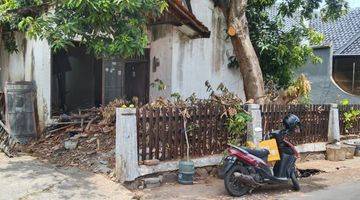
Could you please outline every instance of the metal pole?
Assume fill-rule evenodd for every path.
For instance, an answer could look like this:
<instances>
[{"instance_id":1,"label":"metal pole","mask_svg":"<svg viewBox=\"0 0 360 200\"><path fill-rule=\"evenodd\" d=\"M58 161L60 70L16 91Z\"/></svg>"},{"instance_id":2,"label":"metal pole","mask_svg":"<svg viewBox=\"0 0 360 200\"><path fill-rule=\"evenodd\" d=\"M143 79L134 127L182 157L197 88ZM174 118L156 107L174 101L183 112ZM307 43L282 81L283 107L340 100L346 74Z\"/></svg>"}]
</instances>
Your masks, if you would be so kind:
<instances>
[{"instance_id":1,"label":"metal pole","mask_svg":"<svg viewBox=\"0 0 360 200\"><path fill-rule=\"evenodd\" d=\"M355 86L355 74L356 64L357 63L353 62L353 72L352 76L353 74L352 79L352 92L354 92Z\"/></svg>"}]
</instances>

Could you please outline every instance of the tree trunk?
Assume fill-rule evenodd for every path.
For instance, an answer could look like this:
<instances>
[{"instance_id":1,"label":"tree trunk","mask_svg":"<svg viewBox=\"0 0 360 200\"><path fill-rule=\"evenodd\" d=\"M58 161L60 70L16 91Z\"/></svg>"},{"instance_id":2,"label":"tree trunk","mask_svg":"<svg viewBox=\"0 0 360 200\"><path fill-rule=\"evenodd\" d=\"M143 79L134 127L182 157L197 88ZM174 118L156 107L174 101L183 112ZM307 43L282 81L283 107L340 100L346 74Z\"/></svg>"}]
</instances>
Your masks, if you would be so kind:
<instances>
[{"instance_id":1,"label":"tree trunk","mask_svg":"<svg viewBox=\"0 0 360 200\"><path fill-rule=\"evenodd\" d=\"M243 77L245 93L247 100L253 99L257 103L263 103L265 99L264 83L262 73L260 66L259 61L253 46L250 39L249 30L246 15L247 0L230 0L227 5L222 5L220 6L225 17L226 17L228 28L232 30L232 33L229 32L232 42L235 55L239 63L241 73Z\"/></svg>"}]
</instances>

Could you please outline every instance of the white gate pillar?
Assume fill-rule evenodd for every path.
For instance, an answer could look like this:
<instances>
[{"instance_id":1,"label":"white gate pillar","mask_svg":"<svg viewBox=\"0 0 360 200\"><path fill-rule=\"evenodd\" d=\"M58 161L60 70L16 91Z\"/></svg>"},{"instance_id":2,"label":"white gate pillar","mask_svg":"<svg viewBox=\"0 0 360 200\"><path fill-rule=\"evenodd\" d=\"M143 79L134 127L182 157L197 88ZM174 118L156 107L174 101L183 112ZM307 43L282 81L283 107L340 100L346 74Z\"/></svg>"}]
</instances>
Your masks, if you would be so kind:
<instances>
[{"instance_id":1,"label":"white gate pillar","mask_svg":"<svg viewBox=\"0 0 360 200\"><path fill-rule=\"evenodd\" d=\"M116 108L116 145L115 149L116 163L116 171L115 169L117 179L121 182L130 181L134 181L140 174L139 172L137 142L137 132L136 109L134 108Z\"/></svg>"},{"instance_id":2,"label":"white gate pillar","mask_svg":"<svg viewBox=\"0 0 360 200\"><path fill-rule=\"evenodd\" d=\"M331 104L330 109L329 117L328 134L328 141L329 143L333 143L340 142L340 133L339 116L338 105L336 104Z\"/></svg>"},{"instance_id":3,"label":"white gate pillar","mask_svg":"<svg viewBox=\"0 0 360 200\"><path fill-rule=\"evenodd\" d=\"M248 112L251 116L252 117L252 121L247 125L247 141L254 143L257 146L262 139L262 119L261 114L260 105L256 104L247 104L246 107Z\"/></svg>"}]
</instances>

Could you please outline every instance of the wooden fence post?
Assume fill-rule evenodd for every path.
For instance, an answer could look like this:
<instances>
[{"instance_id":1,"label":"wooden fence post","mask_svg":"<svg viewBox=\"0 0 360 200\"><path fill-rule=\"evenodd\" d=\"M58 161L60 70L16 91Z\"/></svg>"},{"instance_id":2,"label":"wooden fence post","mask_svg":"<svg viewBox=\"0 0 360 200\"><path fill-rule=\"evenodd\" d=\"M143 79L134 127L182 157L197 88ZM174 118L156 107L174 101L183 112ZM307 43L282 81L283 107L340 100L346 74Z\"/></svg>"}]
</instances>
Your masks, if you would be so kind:
<instances>
[{"instance_id":1,"label":"wooden fence post","mask_svg":"<svg viewBox=\"0 0 360 200\"><path fill-rule=\"evenodd\" d=\"M115 150L116 154L116 173L117 179L121 182L130 181L134 181L140 175L139 170L138 160L137 137L137 127L136 108L116 108L116 146Z\"/></svg>"},{"instance_id":2,"label":"wooden fence post","mask_svg":"<svg viewBox=\"0 0 360 200\"><path fill-rule=\"evenodd\" d=\"M247 110L251 116L253 120L247 125L247 141L253 142L256 145L260 144L259 143L262 139L262 119L261 114L260 105L256 104L247 104L246 106Z\"/></svg>"},{"instance_id":3,"label":"wooden fence post","mask_svg":"<svg viewBox=\"0 0 360 200\"><path fill-rule=\"evenodd\" d=\"M331 104L330 107L329 118L328 135L328 142L331 143L335 143L340 141L340 131L339 118L339 114L338 105L336 104Z\"/></svg>"}]
</instances>

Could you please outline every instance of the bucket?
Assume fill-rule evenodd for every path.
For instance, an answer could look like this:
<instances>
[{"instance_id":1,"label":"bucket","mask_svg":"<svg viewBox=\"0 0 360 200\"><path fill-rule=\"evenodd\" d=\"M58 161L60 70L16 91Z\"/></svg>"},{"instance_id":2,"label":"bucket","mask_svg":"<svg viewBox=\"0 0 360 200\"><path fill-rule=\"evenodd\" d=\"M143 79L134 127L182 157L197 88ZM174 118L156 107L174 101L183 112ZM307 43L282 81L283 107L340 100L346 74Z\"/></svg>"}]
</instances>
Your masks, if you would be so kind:
<instances>
[{"instance_id":1,"label":"bucket","mask_svg":"<svg viewBox=\"0 0 360 200\"><path fill-rule=\"evenodd\" d=\"M193 184L194 175L195 173L195 169L194 162L192 161L180 161L179 163L179 167L178 182L181 184L189 185Z\"/></svg>"},{"instance_id":2,"label":"bucket","mask_svg":"<svg viewBox=\"0 0 360 200\"><path fill-rule=\"evenodd\" d=\"M10 136L16 139L23 144L27 143L30 139L35 137L36 135L35 109L34 105L35 101L35 85L31 82L7 82L5 86L5 92L6 112L5 119L6 117L6 122L10 130Z\"/></svg>"}]
</instances>

